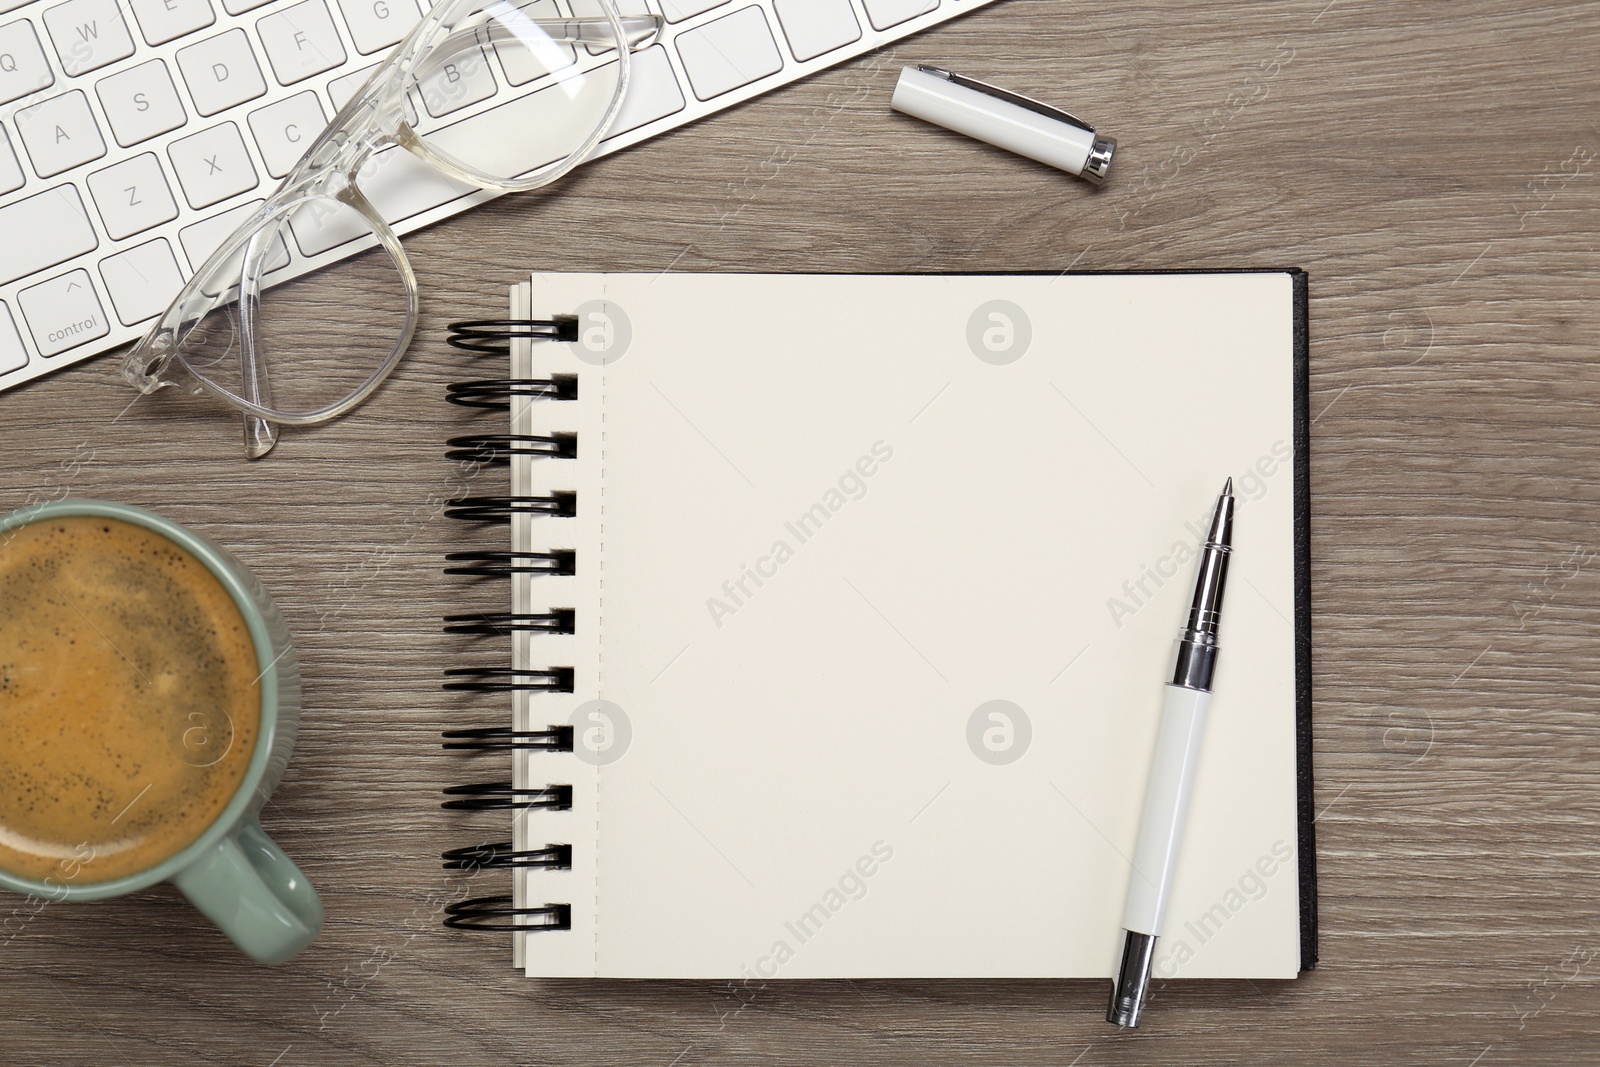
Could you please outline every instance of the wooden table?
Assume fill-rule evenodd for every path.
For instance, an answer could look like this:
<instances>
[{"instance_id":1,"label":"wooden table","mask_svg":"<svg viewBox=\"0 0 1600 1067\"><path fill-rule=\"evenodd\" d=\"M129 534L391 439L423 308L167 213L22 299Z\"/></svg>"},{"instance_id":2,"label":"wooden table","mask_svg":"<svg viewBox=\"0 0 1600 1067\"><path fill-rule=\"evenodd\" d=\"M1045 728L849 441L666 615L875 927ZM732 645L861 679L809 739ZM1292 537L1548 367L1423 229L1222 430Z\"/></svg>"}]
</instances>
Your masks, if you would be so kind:
<instances>
[{"instance_id":1,"label":"wooden table","mask_svg":"<svg viewBox=\"0 0 1600 1067\"><path fill-rule=\"evenodd\" d=\"M286 967L246 963L168 887L107 903L47 907L0 947L0 1062L38 1064L881 1063L1579 1063L1600 1058L1600 815L1597 657L1600 353L1600 5L1501 0L1438 4L1009 1L582 170L548 193L506 198L406 241L426 298L420 340L389 384L357 414L312 432L290 432L267 462L242 461L236 423L185 397L131 401L106 357L0 396L1 507L69 493L151 506L233 548L275 592L299 640L310 707L296 758L264 821L320 887L330 914L322 939ZM770 985L752 1002L710 983L532 982L513 975L505 940L442 931L436 913L464 890L436 857L475 832L438 807L440 785L462 779L462 758L437 748L449 710L437 672L459 643L438 633L441 614L494 603L502 590L441 576L440 557L469 537L437 505L461 489L440 445L463 417L442 401L443 383L473 374L440 337L449 319L502 312L506 286L531 269L859 271L1067 268L1302 266L1311 273L1315 757L1322 930L1320 968L1299 981L1168 984L1139 1032L1108 1029L1101 982L808 982ZM1103 191L891 113L886 105L900 65L936 61L1076 108L1121 141L1112 179Z\"/></svg>"}]
</instances>

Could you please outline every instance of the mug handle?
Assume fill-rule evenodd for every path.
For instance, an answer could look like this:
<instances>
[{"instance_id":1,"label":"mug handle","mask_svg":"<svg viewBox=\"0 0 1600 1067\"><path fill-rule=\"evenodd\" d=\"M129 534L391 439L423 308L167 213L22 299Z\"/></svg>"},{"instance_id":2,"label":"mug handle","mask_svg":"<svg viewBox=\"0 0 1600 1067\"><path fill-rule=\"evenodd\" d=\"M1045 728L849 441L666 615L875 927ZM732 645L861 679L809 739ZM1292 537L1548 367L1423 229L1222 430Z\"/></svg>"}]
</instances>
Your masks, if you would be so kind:
<instances>
[{"instance_id":1,"label":"mug handle","mask_svg":"<svg viewBox=\"0 0 1600 1067\"><path fill-rule=\"evenodd\" d=\"M243 822L236 833L226 836L171 879L192 904L252 958L273 965L287 960L311 943L323 925L324 907L313 888L294 862L269 838L255 820Z\"/></svg>"}]
</instances>

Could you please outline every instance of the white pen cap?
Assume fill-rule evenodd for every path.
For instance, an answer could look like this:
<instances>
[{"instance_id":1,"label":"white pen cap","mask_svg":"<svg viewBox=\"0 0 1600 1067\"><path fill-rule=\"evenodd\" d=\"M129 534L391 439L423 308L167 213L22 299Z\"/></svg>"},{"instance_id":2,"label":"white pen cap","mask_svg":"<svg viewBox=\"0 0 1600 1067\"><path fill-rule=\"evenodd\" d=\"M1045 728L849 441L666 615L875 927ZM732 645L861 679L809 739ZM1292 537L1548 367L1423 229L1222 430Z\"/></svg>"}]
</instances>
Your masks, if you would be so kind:
<instances>
[{"instance_id":1,"label":"white pen cap","mask_svg":"<svg viewBox=\"0 0 1600 1067\"><path fill-rule=\"evenodd\" d=\"M1107 176L1116 140L1095 135L1094 129L1066 112L982 82L930 66L903 67L890 104L894 109L1101 184Z\"/></svg>"}]
</instances>

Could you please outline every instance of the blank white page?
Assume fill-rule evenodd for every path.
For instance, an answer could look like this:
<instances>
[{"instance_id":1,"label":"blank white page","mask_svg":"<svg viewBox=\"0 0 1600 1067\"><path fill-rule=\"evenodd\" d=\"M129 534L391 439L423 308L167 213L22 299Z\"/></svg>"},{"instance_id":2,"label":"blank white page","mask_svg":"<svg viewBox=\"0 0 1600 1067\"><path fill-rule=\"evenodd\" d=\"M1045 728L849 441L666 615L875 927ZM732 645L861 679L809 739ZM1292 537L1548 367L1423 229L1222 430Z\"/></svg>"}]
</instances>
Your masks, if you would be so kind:
<instances>
[{"instance_id":1,"label":"blank white page","mask_svg":"<svg viewBox=\"0 0 1600 1067\"><path fill-rule=\"evenodd\" d=\"M573 869L521 874L519 901L571 903L572 930L521 935L528 975L699 978L1110 976L1121 943L1120 916L1154 731L1194 576L1193 554L1225 477L1240 497L1215 689L1177 885L1157 957L1157 976L1292 978L1300 966L1296 791L1294 278L1284 273L1013 276L534 275L524 310L538 318L578 313L580 341L518 345L516 376L578 375L579 399L518 404L518 428L578 434L577 460L518 460L517 491L576 490L578 515L519 521L517 548L575 548L577 575L517 581L519 609L575 608L577 634L519 638L518 666L573 666L576 692L520 697L523 723L576 723L578 752L522 756L519 785L572 784L572 811L527 813L515 821L519 847L572 843Z\"/></svg>"}]
</instances>

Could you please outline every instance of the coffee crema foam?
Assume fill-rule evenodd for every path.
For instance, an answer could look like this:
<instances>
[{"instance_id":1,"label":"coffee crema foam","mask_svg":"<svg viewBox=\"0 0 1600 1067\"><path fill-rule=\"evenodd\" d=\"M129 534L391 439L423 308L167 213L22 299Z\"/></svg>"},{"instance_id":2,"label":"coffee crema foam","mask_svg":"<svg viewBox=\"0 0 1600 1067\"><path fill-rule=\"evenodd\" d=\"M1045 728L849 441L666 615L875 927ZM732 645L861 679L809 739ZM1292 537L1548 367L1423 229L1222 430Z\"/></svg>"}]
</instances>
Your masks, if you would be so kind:
<instances>
[{"instance_id":1,"label":"coffee crema foam","mask_svg":"<svg viewBox=\"0 0 1600 1067\"><path fill-rule=\"evenodd\" d=\"M35 881L68 884L103 882L144 871L183 850L212 824L231 800L249 765L260 727L260 668L246 621L228 591L204 564L167 538L135 523L78 515L37 521L0 536L0 868Z\"/></svg>"}]
</instances>

